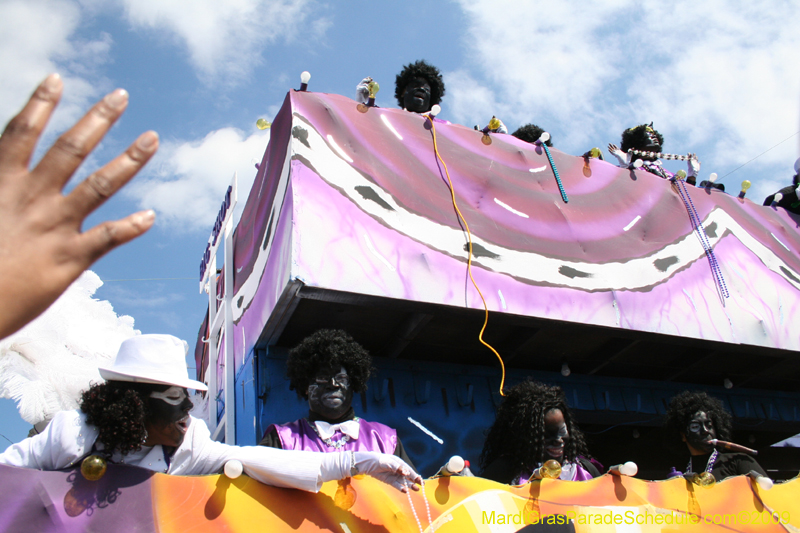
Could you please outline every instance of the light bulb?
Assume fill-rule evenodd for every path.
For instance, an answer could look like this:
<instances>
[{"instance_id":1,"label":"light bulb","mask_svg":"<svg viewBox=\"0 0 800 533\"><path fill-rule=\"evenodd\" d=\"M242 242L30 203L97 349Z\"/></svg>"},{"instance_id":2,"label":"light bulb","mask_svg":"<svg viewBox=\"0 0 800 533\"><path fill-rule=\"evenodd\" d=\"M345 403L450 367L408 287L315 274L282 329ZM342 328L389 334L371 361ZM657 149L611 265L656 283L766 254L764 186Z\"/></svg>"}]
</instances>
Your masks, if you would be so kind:
<instances>
[{"instance_id":1,"label":"light bulb","mask_svg":"<svg viewBox=\"0 0 800 533\"><path fill-rule=\"evenodd\" d=\"M747 191L751 186L751 182L748 180L744 180L741 185L741 190L743 191Z\"/></svg>"},{"instance_id":2,"label":"light bulb","mask_svg":"<svg viewBox=\"0 0 800 533\"><path fill-rule=\"evenodd\" d=\"M447 470L452 473L456 474L462 472L465 466L465 460L460 456L456 455L451 457L447 464Z\"/></svg>"},{"instance_id":3,"label":"light bulb","mask_svg":"<svg viewBox=\"0 0 800 533\"><path fill-rule=\"evenodd\" d=\"M633 461L629 461L619 466L619 470L621 474L631 477L635 476L638 472L638 466Z\"/></svg>"},{"instance_id":4,"label":"light bulb","mask_svg":"<svg viewBox=\"0 0 800 533\"><path fill-rule=\"evenodd\" d=\"M545 143L550 140L551 137L549 133L545 131L540 136L538 140L542 143Z\"/></svg>"},{"instance_id":5,"label":"light bulb","mask_svg":"<svg viewBox=\"0 0 800 533\"><path fill-rule=\"evenodd\" d=\"M718 174L716 173L711 173L709 176L709 180L707 180L711 183L715 183L715 182L718 178Z\"/></svg>"},{"instance_id":6,"label":"light bulb","mask_svg":"<svg viewBox=\"0 0 800 533\"><path fill-rule=\"evenodd\" d=\"M780 192L779 192L774 195L774 199L773 202L775 203L779 203L783 198L783 194Z\"/></svg>"},{"instance_id":7,"label":"light bulb","mask_svg":"<svg viewBox=\"0 0 800 533\"><path fill-rule=\"evenodd\" d=\"M709 472L703 472L698 474L694 474L694 482L698 485L705 488L709 488L713 486L716 482L715 476Z\"/></svg>"},{"instance_id":8,"label":"light bulb","mask_svg":"<svg viewBox=\"0 0 800 533\"><path fill-rule=\"evenodd\" d=\"M300 79L301 79L301 83L307 84L309 82L311 75L308 71L302 71Z\"/></svg>"},{"instance_id":9,"label":"light bulb","mask_svg":"<svg viewBox=\"0 0 800 533\"><path fill-rule=\"evenodd\" d=\"M589 153L590 157L595 158L600 158L601 154L601 150L596 147L591 149Z\"/></svg>"},{"instance_id":10,"label":"light bulb","mask_svg":"<svg viewBox=\"0 0 800 533\"><path fill-rule=\"evenodd\" d=\"M84 459L81 464L81 472L84 478L90 481L96 481L103 477L107 469L107 461L102 457L98 455L90 455Z\"/></svg>"},{"instance_id":11,"label":"light bulb","mask_svg":"<svg viewBox=\"0 0 800 533\"><path fill-rule=\"evenodd\" d=\"M438 105L433 105L430 111L431 116L437 116L441 111L441 107L437 104Z\"/></svg>"},{"instance_id":12,"label":"light bulb","mask_svg":"<svg viewBox=\"0 0 800 533\"><path fill-rule=\"evenodd\" d=\"M267 129L271 127L271 123L263 118L259 118L256 123L256 125L258 129L263 130Z\"/></svg>"},{"instance_id":13,"label":"light bulb","mask_svg":"<svg viewBox=\"0 0 800 533\"><path fill-rule=\"evenodd\" d=\"M543 464L539 469L541 474L542 478L555 479L559 478L562 469L560 463L554 459L550 459Z\"/></svg>"},{"instance_id":14,"label":"light bulb","mask_svg":"<svg viewBox=\"0 0 800 533\"><path fill-rule=\"evenodd\" d=\"M642 167L644 163L642 159L636 159L633 164L634 168L640 168Z\"/></svg>"},{"instance_id":15,"label":"light bulb","mask_svg":"<svg viewBox=\"0 0 800 533\"><path fill-rule=\"evenodd\" d=\"M224 472L227 477L231 479L236 479L241 475L243 471L243 465L239 460L233 459L228 461L227 461L224 467Z\"/></svg>"},{"instance_id":16,"label":"light bulb","mask_svg":"<svg viewBox=\"0 0 800 533\"><path fill-rule=\"evenodd\" d=\"M378 83L373 80L369 82L368 87L369 97L371 98L375 98L380 89L380 87Z\"/></svg>"},{"instance_id":17,"label":"light bulb","mask_svg":"<svg viewBox=\"0 0 800 533\"><path fill-rule=\"evenodd\" d=\"M685 179L687 175L686 171L682 170L679 170L675 175L678 179L683 180Z\"/></svg>"},{"instance_id":18,"label":"light bulb","mask_svg":"<svg viewBox=\"0 0 800 533\"><path fill-rule=\"evenodd\" d=\"M773 487L774 483L772 479L766 476L756 476L756 480L760 487L765 490L769 490Z\"/></svg>"},{"instance_id":19,"label":"light bulb","mask_svg":"<svg viewBox=\"0 0 800 533\"><path fill-rule=\"evenodd\" d=\"M563 362L561 369L561 372L562 376L567 377L571 374L571 370L567 362Z\"/></svg>"}]
</instances>

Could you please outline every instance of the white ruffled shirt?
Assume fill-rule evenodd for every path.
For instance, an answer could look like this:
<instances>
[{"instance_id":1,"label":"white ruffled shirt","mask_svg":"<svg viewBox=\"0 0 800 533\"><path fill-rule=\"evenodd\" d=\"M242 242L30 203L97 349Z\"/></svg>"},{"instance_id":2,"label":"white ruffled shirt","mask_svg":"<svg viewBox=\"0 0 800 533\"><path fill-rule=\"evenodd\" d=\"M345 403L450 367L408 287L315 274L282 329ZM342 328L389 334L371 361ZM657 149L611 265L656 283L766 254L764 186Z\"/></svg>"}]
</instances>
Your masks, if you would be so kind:
<instances>
[{"instance_id":1,"label":"white ruffled shirt","mask_svg":"<svg viewBox=\"0 0 800 533\"><path fill-rule=\"evenodd\" d=\"M143 447L141 451L124 456L118 452L112 456L112 461L175 475L202 475L220 473L228 460L235 459L241 461L248 476L266 484L315 492L319 490L323 482L349 476L350 458L342 453L331 453L327 454L256 446L233 446L211 440L206 423L192 417L182 444L175 451L167 468L161 446ZM0 464L44 470L57 470L70 467L90 453L99 433L96 427L87 424L85 413L76 410L59 412L43 432L8 447L0 456Z\"/></svg>"}]
</instances>

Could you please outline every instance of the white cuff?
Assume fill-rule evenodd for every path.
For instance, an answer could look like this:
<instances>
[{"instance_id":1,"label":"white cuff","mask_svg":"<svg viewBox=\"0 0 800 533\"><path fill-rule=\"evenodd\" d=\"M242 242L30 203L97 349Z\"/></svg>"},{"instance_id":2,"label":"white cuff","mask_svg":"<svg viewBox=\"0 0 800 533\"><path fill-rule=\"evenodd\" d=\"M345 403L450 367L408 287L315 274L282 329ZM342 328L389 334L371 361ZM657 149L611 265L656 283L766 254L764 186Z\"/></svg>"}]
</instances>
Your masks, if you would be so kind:
<instances>
[{"instance_id":1,"label":"white cuff","mask_svg":"<svg viewBox=\"0 0 800 533\"><path fill-rule=\"evenodd\" d=\"M351 454L347 452L340 452L338 453L326 453L322 454L320 469L320 484L329 481L345 479L350 476L351 460Z\"/></svg>"}]
</instances>

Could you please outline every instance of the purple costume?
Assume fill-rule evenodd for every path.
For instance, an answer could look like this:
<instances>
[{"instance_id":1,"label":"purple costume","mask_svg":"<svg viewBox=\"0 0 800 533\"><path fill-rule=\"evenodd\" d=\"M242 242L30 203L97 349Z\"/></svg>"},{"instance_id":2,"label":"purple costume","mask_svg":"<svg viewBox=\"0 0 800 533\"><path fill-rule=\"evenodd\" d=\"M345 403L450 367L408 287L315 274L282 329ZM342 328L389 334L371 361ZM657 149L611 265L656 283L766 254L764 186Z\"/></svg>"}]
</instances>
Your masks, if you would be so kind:
<instances>
[{"instance_id":1,"label":"purple costume","mask_svg":"<svg viewBox=\"0 0 800 533\"><path fill-rule=\"evenodd\" d=\"M323 452L330 452L340 450L369 451L394 454L398 443L396 430L377 422L371 422L358 418L359 430L358 439L350 440L340 447L330 446L323 441L306 418L302 418L293 422L279 425L274 424L267 428L267 435L274 428L278 435L284 450L299 450ZM341 433L337 432L331 439L335 444L344 437Z\"/></svg>"}]
</instances>

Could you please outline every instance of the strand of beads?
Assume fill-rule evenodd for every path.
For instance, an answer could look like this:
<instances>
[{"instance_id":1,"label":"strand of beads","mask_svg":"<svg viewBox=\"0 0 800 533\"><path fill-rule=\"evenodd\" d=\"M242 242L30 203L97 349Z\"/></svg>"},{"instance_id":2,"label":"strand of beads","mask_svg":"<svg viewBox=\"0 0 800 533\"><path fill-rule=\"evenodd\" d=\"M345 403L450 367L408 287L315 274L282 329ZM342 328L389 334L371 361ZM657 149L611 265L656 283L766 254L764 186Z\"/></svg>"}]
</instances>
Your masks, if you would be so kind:
<instances>
[{"instance_id":1,"label":"strand of beads","mask_svg":"<svg viewBox=\"0 0 800 533\"><path fill-rule=\"evenodd\" d=\"M681 155L664 153L643 151L631 149L629 152L630 154L637 155L644 157L651 157L661 159L670 160L687 161L692 158L688 155Z\"/></svg>"},{"instance_id":2,"label":"strand of beads","mask_svg":"<svg viewBox=\"0 0 800 533\"><path fill-rule=\"evenodd\" d=\"M419 518L411 498L411 491L406 482L404 484L407 490L406 492L409 503L414 517L418 526L420 533L424 533L424 530L422 526ZM424 478L421 483L421 491L424 503L425 503L426 511L429 524L431 527L430 531L432 533L436 530L432 526L432 522L430 508L425 492Z\"/></svg>"}]
</instances>

